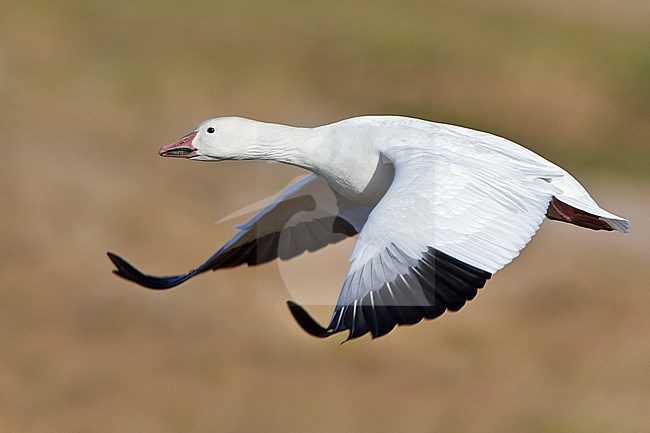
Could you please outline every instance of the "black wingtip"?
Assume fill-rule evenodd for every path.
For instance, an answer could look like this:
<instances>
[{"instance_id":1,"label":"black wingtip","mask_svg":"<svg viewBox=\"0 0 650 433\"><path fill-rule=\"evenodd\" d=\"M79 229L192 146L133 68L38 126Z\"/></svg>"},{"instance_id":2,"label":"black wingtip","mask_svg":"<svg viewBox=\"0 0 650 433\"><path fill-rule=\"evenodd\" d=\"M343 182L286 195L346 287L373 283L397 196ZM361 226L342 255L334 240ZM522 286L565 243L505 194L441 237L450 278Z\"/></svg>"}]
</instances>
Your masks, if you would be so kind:
<instances>
[{"instance_id":1,"label":"black wingtip","mask_svg":"<svg viewBox=\"0 0 650 433\"><path fill-rule=\"evenodd\" d=\"M326 338L334 334L331 330L324 328L313 319L306 311L306 310L296 303L289 300L287 303L291 313L301 328L314 337L322 338Z\"/></svg>"},{"instance_id":2,"label":"black wingtip","mask_svg":"<svg viewBox=\"0 0 650 433\"><path fill-rule=\"evenodd\" d=\"M156 277L145 275L119 256L111 252L107 252L108 257L117 269L113 271L116 275L150 289L159 290L163 290L171 288L189 279L194 274L191 272L185 275L166 277Z\"/></svg>"}]
</instances>

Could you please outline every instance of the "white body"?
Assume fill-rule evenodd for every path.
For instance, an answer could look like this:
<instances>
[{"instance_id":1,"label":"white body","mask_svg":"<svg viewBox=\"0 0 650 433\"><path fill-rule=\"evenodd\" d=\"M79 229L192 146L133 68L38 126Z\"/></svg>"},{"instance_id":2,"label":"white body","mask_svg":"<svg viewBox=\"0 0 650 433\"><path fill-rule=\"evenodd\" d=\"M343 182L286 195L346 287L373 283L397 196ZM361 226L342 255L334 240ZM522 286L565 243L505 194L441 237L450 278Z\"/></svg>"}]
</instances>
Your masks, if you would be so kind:
<instances>
[{"instance_id":1,"label":"white body","mask_svg":"<svg viewBox=\"0 0 650 433\"><path fill-rule=\"evenodd\" d=\"M557 194L567 200L584 206L586 211L596 211L596 215L615 220L626 221L600 208L581 185L563 169L524 147L507 139L488 133L457 126L398 116L361 116L314 128L300 128L259 122L236 117L211 119L197 126L196 131L211 125L217 125L217 135L221 129L228 134L221 144L217 136L214 150L207 139L205 151L199 148L198 155L190 159L209 161L228 159L261 159L276 160L305 168L319 175L334 189L352 201L370 205L376 205L392 182L394 172L392 164L386 155L405 148L419 152L423 162L428 155L451 163L460 156L480 160L486 165L493 165L496 172L501 164L535 167L542 171L549 171L551 183L561 189ZM424 163L413 167L422 170L428 169ZM225 150L223 156L213 156ZM195 141L203 141L199 135Z\"/></svg>"}]
</instances>

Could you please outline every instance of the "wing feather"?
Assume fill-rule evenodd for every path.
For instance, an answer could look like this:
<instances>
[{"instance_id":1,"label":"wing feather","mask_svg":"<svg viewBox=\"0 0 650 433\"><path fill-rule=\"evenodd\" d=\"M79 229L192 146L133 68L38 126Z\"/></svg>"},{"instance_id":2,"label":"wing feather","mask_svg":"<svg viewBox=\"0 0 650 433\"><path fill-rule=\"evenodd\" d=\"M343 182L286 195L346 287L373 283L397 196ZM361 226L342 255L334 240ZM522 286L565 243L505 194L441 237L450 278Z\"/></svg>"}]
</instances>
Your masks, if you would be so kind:
<instances>
[{"instance_id":1,"label":"wing feather","mask_svg":"<svg viewBox=\"0 0 650 433\"><path fill-rule=\"evenodd\" d=\"M202 272L245 264L254 265L265 263L278 258L285 260L296 256L306 251L313 251L355 235L361 230L370 212L369 208L351 202L332 190L327 183L315 174L311 174L287 188L268 206L246 223L238 226L239 232L203 264L184 275L161 277L145 275L120 257L112 253L107 254L116 267L115 273L127 279L152 289L167 289L175 286Z\"/></svg>"},{"instance_id":2,"label":"wing feather","mask_svg":"<svg viewBox=\"0 0 650 433\"><path fill-rule=\"evenodd\" d=\"M514 164L497 163L493 165L476 155L448 155L444 158L438 155L423 154L421 149L398 148L385 155L395 165L395 176L391 187L369 216L351 254L352 264L344 282L337 304L324 336L347 330L351 339L369 332L373 338L386 334L396 326L412 324L441 315L445 310L458 311L483 287L492 274L514 259L536 231L544 218L551 198L559 190L543 179L559 175L543 163L535 167L532 161L519 161Z\"/></svg>"}]
</instances>

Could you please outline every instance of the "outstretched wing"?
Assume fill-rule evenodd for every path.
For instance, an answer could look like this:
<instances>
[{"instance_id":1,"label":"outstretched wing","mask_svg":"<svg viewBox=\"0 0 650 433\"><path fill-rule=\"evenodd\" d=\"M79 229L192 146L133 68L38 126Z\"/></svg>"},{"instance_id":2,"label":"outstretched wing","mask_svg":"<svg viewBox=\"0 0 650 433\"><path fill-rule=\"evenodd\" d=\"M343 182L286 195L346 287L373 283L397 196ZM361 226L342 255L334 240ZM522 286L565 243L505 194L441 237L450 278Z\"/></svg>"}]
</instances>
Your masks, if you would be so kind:
<instances>
[{"instance_id":1,"label":"outstretched wing","mask_svg":"<svg viewBox=\"0 0 650 433\"><path fill-rule=\"evenodd\" d=\"M203 264L186 274L174 276L160 277L145 275L117 255L108 252L109 257L117 268L114 272L118 275L146 287L154 289L167 289L175 286L202 272L244 264L255 265L267 262L279 257L284 260L294 257L306 251L314 251L357 234L365 223L371 209L351 202L332 190L325 181L316 175L311 174L285 189L276 199L245 224L236 227L240 231Z\"/></svg>"},{"instance_id":2,"label":"outstretched wing","mask_svg":"<svg viewBox=\"0 0 650 433\"><path fill-rule=\"evenodd\" d=\"M355 338L370 332L374 338L386 334L397 325L411 324L437 317L446 310L457 311L483 287L491 275L511 261L533 236L544 218L552 196L559 191L546 180L560 175L554 167L517 160L505 163L497 158L492 161L484 156L449 152L445 156L425 154L419 149L404 147L390 150L386 155L395 165L395 177L389 190L372 212L358 238L351 256L352 264L344 282L334 313L327 328L320 327L297 303L288 304L294 316L307 332L322 338L349 329L349 338Z\"/></svg>"}]
</instances>

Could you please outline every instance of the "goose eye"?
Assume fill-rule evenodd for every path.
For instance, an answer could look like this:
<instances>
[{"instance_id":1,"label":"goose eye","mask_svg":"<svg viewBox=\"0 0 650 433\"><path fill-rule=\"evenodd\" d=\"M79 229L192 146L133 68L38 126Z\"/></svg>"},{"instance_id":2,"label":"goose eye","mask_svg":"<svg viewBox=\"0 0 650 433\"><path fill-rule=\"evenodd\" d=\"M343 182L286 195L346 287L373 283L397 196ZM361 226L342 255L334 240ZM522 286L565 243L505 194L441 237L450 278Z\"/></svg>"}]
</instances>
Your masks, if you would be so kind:
<instances>
[{"instance_id":1,"label":"goose eye","mask_svg":"<svg viewBox=\"0 0 650 433\"><path fill-rule=\"evenodd\" d=\"M211 134L215 132L215 128L211 127L210 126L207 130L207 132Z\"/></svg>"}]
</instances>

